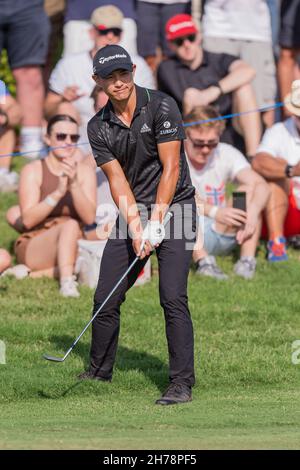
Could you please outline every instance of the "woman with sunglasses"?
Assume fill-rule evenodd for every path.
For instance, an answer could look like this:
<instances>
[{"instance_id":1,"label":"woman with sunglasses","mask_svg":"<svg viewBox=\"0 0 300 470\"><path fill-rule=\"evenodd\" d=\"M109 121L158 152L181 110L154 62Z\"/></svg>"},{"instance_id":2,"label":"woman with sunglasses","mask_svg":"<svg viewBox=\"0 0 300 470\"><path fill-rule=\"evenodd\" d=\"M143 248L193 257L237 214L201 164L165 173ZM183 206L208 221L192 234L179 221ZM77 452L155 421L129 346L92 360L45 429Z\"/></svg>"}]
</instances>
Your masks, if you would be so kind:
<instances>
[{"instance_id":1,"label":"woman with sunglasses","mask_svg":"<svg viewBox=\"0 0 300 470\"><path fill-rule=\"evenodd\" d=\"M39 277L43 275L58 277L60 281L60 293L66 297L78 297L79 294L73 273L77 250L77 241L81 236L81 225L91 224L95 221L96 201L96 181L94 171L84 163L77 163L74 157L76 150L76 144L79 138L77 122L71 117L67 115L56 115L49 121L45 140L49 148L49 152L45 159L32 162L24 167L20 176L19 199L21 215L17 225L22 224L24 232L17 240L15 244L15 250L18 262L26 265L31 271L31 277Z\"/></svg>"}]
</instances>

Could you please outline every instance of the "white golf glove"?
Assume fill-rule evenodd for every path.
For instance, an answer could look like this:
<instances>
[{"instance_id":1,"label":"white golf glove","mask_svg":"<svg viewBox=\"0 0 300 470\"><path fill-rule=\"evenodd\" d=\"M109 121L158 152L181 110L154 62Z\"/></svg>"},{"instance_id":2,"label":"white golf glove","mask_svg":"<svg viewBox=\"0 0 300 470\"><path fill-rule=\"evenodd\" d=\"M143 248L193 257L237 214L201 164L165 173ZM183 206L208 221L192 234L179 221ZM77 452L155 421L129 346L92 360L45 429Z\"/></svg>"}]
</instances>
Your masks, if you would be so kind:
<instances>
[{"instance_id":1,"label":"white golf glove","mask_svg":"<svg viewBox=\"0 0 300 470\"><path fill-rule=\"evenodd\" d=\"M148 221L148 222L143 232L142 238L144 241L148 240L153 247L154 247L162 242L165 237L165 228L163 224L162 224L158 221Z\"/></svg>"}]
</instances>

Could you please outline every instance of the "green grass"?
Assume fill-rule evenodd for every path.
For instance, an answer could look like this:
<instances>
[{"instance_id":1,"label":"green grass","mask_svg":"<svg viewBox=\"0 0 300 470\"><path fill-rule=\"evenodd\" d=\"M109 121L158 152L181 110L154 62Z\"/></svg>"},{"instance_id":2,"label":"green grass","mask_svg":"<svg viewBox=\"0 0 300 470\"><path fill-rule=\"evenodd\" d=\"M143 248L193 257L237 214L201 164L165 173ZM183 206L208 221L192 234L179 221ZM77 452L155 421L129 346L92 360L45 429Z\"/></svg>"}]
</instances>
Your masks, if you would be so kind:
<instances>
[{"instance_id":1,"label":"green grass","mask_svg":"<svg viewBox=\"0 0 300 470\"><path fill-rule=\"evenodd\" d=\"M77 381L75 376L87 366L90 335L89 330L64 364L48 363L42 359L42 353L61 354L68 348L90 317L93 292L86 288L81 288L81 299L63 299L59 297L56 282L47 279L18 281L7 278L0 279L0 339L5 341L7 350L6 365L0 365L0 449L76 449L203 449L224 448L299 449L300 435L299 423L300 411L300 366L291 364L292 342L300 337L300 318L299 281L300 273L299 252L290 252L290 262L270 267L264 259L264 249L260 248L257 277L249 283L231 276L229 282L220 282L210 279L200 279L191 271L189 286L189 295L195 333L195 360L197 381L191 403L173 407L158 407L153 404L167 384L168 370L163 315L159 304L156 274L148 285L130 290L122 311L121 332L114 379L111 384ZM0 245L10 249L16 235L4 222L4 211L17 200L15 195L1 196L0 221ZM233 258L219 260L226 273L232 273Z\"/></svg>"}]
</instances>

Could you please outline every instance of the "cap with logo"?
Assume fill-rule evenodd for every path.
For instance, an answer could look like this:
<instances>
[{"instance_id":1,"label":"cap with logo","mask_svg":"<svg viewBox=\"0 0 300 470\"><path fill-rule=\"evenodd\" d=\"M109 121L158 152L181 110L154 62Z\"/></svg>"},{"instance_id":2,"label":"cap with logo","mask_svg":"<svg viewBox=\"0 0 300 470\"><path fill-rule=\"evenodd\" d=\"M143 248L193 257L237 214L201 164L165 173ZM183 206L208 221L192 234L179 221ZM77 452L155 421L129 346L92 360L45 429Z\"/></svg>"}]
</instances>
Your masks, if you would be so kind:
<instances>
[{"instance_id":1,"label":"cap with logo","mask_svg":"<svg viewBox=\"0 0 300 470\"><path fill-rule=\"evenodd\" d=\"M108 5L96 8L92 13L90 22L99 30L104 30L114 28L122 29L122 25L124 17L120 9L113 5Z\"/></svg>"},{"instance_id":2,"label":"cap with logo","mask_svg":"<svg viewBox=\"0 0 300 470\"><path fill-rule=\"evenodd\" d=\"M286 108L293 114L300 117L300 80L294 80L291 86L291 92L285 97L284 102Z\"/></svg>"},{"instance_id":3,"label":"cap with logo","mask_svg":"<svg viewBox=\"0 0 300 470\"><path fill-rule=\"evenodd\" d=\"M171 41L177 38L189 35L198 33L198 29L191 15L185 14L177 14L169 19L165 26L166 36L167 40Z\"/></svg>"},{"instance_id":4,"label":"cap with logo","mask_svg":"<svg viewBox=\"0 0 300 470\"><path fill-rule=\"evenodd\" d=\"M98 50L93 59L93 73L100 76L101 78L105 78L109 75L114 71L119 69L123 70L132 71L133 69L133 64L130 56L126 50L122 47L117 45L108 45Z\"/></svg>"}]
</instances>

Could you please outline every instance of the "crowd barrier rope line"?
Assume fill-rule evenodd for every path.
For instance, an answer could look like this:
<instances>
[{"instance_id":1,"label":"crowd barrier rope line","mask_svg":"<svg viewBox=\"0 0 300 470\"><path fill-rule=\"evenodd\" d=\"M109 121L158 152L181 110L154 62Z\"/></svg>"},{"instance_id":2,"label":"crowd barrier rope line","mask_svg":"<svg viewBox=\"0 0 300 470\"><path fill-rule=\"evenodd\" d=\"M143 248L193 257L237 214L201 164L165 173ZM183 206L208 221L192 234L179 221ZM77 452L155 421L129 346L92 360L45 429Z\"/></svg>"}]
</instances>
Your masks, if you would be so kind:
<instances>
[{"instance_id":1,"label":"crowd barrier rope line","mask_svg":"<svg viewBox=\"0 0 300 470\"><path fill-rule=\"evenodd\" d=\"M279 108L285 106L285 103L281 102L278 102L271 105L256 109L238 113L233 113L205 120L197 121L189 123L183 123L183 127L190 127L206 123L217 121L231 119L243 115L260 112L264 112L273 109ZM44 147L40 150L36 150L23 152L16 152L5 154L0 154L0 158L11 157L25 156L34 153L40 152L46 155L49 151L64 148L67 146L65 145L64 146L48 147ZM81 142L83 143L71 144L67 145L69 147L77 147L87 145L89 145L89 142Z\"/></svg>"}]
</instances>

